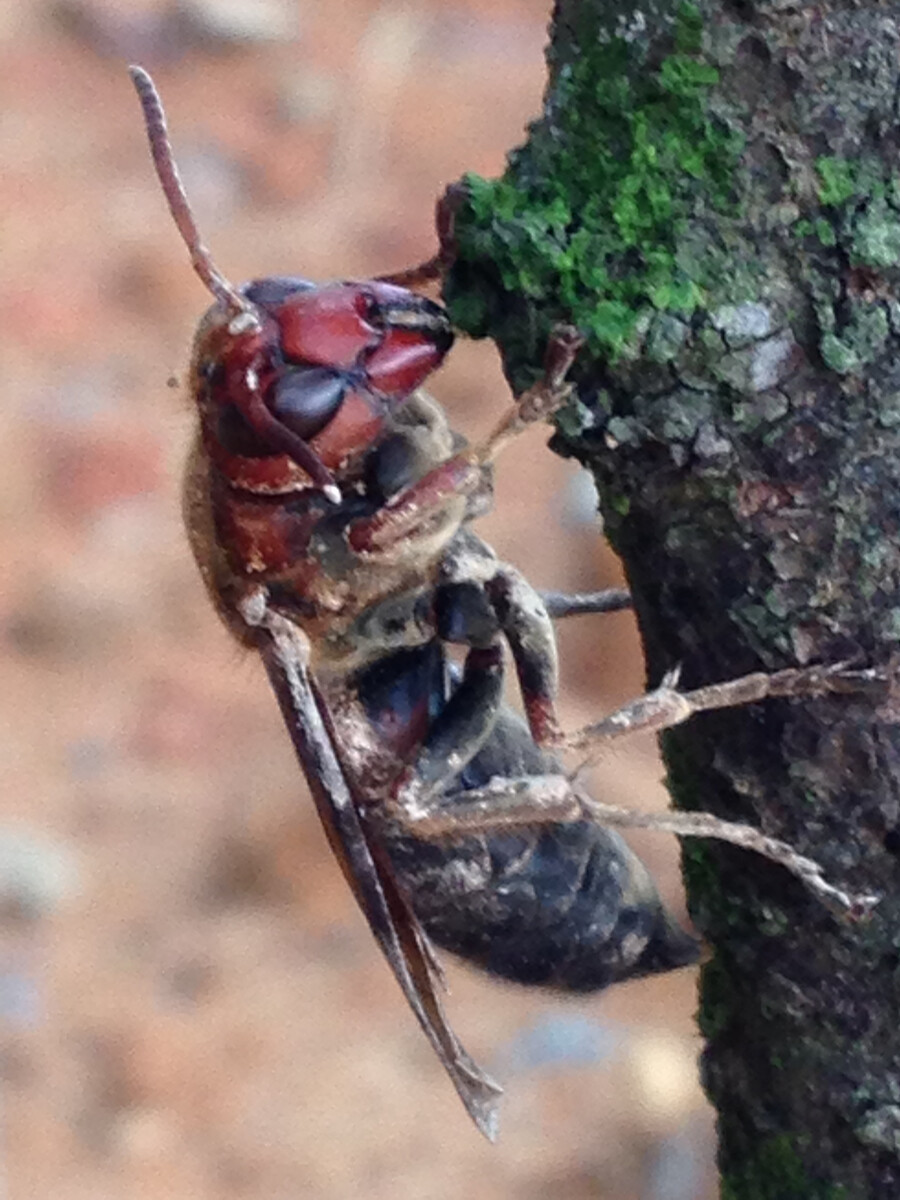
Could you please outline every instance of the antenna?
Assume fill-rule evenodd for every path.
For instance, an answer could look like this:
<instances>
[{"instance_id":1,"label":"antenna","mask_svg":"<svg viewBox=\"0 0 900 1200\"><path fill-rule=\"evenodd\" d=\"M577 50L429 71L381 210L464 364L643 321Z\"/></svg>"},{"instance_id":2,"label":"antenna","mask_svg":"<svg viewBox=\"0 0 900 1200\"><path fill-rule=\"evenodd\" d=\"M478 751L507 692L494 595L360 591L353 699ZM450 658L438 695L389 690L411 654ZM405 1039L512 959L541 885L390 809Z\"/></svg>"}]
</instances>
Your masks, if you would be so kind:
<instances>
[{"instance_id":1,"label":"antenna","mask_svg":"<svg viewBox=\"0 0 900 1200\"><path fill-rule=\"evenodd\" d=\"M129 66L129 72L141 104L152 157L160 183L174 221L189 252L194 270L208 290L234 314L254 312L254 307L217 269L207 248L202 241L174 158L162 102L151 76L140 66Z\"/></svg>"},{"instance_id":2,"label":"antenna","mask_svg":"<svg viewBox=\"0 0 900 1200\"><path fill-rule=\"evenodd\" d=\"M194 270L206 287L235 318L247 314L258 328L258 309L216 269L208 250L202 241L174 158L161 99L151 76L140 66L129 66L129 72L140 101L154 165L171 213L189 252ZM252 389L242 412L254 429L294 460L310 477L332 503L340 503L341 495L333 476L317 454L303 439L279 422L266 406L260 393ZM236 325L228 325L236 333Z\"/></svg>"}]
</instances>

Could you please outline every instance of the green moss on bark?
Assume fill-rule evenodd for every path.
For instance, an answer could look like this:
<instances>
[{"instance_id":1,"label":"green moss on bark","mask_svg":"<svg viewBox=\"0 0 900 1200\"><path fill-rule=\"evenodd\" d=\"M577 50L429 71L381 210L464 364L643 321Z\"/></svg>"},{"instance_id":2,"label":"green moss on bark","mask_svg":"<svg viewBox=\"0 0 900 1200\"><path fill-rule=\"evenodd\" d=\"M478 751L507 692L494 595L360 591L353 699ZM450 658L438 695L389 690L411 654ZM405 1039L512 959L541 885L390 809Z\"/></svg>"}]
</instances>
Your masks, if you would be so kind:
<instances>
[{"instance_id":1,"label":"green moss on bark","mask_svg":"<svg viewBox=\"0 0 900 1200\"><path fill-rule=\"evenodd\" d=\"M529 331L529 341L545 339L552 324L565 318L586 333L596 354L624 353L642 317L659 311L690 315L704 299L705 277L681 246L689 219L700 203L722 213L733 211L735 200L733 173L742 147L741 137L708 112L707 97L720 78L717 68L703 56L699 9L685 3L672 14L668 52L648 61L639 31L619 22L620 33L607 30L557 71L545 121L533 128L530 143L512 155L506 175L493 182L469 175L469 198L458 217L459 260L445 292L455 324L477 337L487 332L505 295L539 301L553 297L553 305L541 306L540 328ZM472 285L481 270L489 272L488 286L482 291Z\"/></svg>"},{"instance_id":2,"label":"green moss on bark","mask_svg":"<svg viewBox=\"0 0 900 1200\"><path fill-rule=\"evenodd\" d=\"M847 1191L840 1185L829 1185L812 1177L803 1163L810 1158L809 1145L804 1146L802 1156L791 1136L777 1134L754 1146L741 1167L722 1178L721 1200L850 1200Z\"/></svg>"}]
</instances>

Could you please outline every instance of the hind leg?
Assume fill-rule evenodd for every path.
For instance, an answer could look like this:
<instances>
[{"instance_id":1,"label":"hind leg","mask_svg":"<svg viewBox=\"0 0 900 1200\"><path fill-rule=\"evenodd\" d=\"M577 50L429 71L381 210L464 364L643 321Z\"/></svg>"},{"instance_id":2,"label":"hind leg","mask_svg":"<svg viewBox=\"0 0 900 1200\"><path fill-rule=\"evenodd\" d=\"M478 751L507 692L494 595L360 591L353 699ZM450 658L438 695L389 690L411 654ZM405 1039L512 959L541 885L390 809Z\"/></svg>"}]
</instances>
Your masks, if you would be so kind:
<instances>
[{"instance_id":1,"label":"hind leg","mask_svg":"<svg viewBox=\"0 0 900 1200\"><path fill-rule=\"evenodd\" d=\"M590 817L601 825L657 829L685 837L710 837L730 842L775 861L797 876L829 908L858 918L877 902L877 896L852 894L826 881L821 867L786 844L748 825L726 821L708 813L675 812L641 813L598 802L583 792L572 778L561 773L517 778L495 777L482 787L436 797L407 786L399 796L393 814L418 837L440 839ZM660 730L682 722L696 713L745 704L771 697L806 697L834 693L852 693L876 688L882 691L891 682L887 672L874 669L852 671L842 666L791 669L771 674L756 673L728 682L680 694L674 677L667 678L660 688L622 707L605 719L564 739L566 747L597 749L612 740L642 730Z\"/></svg>"},{"instance_id":2,"label":"hind leg","mask_svg":"<svg viewBox=\"0 0 900 1200\"><path fill-rule=\"evenodd\" d=\"M606 827L643 828L672 833L679 837L704 837L728 842L766 857L798 877L812 893L835 914L857 919L865 915L880 899L876 895L851 893L826 881L822 867L781 840L769 836L749 825L725 820L706 812L643 812L606 804L590 797L562 773L516 778L494 777L487 785L443 796L421 796L407 790L391 808L391 815L407 832L420 839L442 841L589 818Z\"/></svg>"}]
</instances>

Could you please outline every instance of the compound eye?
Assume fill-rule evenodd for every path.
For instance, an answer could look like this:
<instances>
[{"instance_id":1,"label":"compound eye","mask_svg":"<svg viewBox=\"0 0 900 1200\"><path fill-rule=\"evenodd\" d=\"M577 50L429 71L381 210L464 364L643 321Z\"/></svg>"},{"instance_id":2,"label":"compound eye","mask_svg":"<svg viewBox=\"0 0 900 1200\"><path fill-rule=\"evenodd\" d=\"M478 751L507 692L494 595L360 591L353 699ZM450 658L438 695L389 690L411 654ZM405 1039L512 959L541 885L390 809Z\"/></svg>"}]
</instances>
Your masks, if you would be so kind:
<instances>
[{"instance_id":1,"label":"compound eye","mask_svg":"<svg viewBox=\"0 0 900 1200\"><path fill-rule=\"evenodd\" d=\"M299 437L308 440L323 429L338 411L344 397L346 382L337 372L320 367L290 369L275 384L270 405L272 411L279 421Z\"/></svg>"}]
</instances>

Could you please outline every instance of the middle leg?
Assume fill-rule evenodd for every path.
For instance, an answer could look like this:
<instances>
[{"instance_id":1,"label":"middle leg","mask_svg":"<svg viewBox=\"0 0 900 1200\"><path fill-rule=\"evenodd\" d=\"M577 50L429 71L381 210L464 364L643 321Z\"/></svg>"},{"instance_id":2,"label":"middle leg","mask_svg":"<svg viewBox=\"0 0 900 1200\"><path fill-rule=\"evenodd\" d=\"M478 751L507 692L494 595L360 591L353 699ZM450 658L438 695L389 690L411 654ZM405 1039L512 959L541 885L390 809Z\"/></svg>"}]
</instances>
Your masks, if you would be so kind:
<instances>
[{"instance_id":1,"label":"middle leg","mask_svg":"<svg viewBox=\"0 0 900 1200\"><path fill-rule=\"evenodd\" d=\"M716 709L737 707L771 698L811 698L832 694L857 694L868 692L883 696L891 685L892 672L882 668L853 669L846 662L832 665L785 669L774 673L756 672L728 681L682 692L677 689L678 671L668 674L659 687L624 705L601 720L564 737L559 744L561 748L589 752L583 766L589 765L610 741L640 731L658 731L678 725L694 715Z\"/></svg>"},{"instance_id":2,"label":"middle leg","mask_svg":"<svg viewBox=\"0 0 900 1200\"><path fill-rule=\"evenodd\" d=\"M629 591L623 588L609 588L593 592L581 593L566 593L555 591L538 591L549 616L553 619L560 619L571 616L597 614L624 610L632 607L632 601Z\"/></svg>"}]
</instances>

